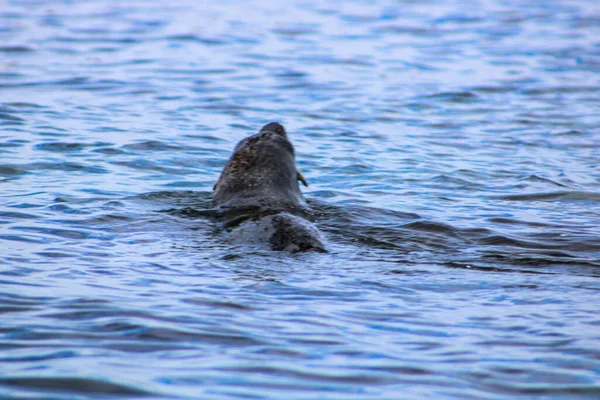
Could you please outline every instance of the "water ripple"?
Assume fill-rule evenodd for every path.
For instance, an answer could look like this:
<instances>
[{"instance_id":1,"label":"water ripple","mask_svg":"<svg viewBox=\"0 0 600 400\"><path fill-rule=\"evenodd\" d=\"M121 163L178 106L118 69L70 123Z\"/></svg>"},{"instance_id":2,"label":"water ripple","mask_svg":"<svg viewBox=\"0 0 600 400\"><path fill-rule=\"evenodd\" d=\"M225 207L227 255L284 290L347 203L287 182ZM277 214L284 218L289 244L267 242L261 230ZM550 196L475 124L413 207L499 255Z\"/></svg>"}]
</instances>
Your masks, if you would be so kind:
<instances>
[{"instance_id":1,"label":"water ripple","mask_svg":"<svg viewBox=\"0 0 600 400\"><path fill-rule=\"evenodd\" d=\"M0 312L6 316L0 329L0 399L176 398L421 399L599 398L598 301L600 269L598 149L598 8L591 2L482 2L472 10L444 0L394 3L255 2L251 4L177 2L169 5L132 0L125 5L102 0L91 2L11 2L0 9L0 186ZM283 122L295 147L298 165L310 186L303 188L314 222L327 238L328 254L289 254L228 242L211 203L212 188L236 143L269 121Z\"/></svg>"}]
</instances>

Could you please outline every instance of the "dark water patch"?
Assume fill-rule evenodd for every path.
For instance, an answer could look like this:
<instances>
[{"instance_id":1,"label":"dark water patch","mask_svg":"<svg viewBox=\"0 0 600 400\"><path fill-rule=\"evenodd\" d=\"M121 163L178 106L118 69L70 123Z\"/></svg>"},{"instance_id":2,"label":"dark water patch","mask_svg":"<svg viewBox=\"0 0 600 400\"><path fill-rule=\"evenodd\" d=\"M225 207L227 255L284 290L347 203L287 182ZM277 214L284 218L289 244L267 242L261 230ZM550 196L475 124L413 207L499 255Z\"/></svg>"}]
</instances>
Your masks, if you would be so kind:
<instances>
[{"instance_id":1,"label":"dark water patch","mask_svg":"<svg viewBox=\"0 0 600 400\"><path fill-rule=\"evenodd\" d=\"M459 178L455 176L447 175L443 174L434 177L429 180L433 183L438 183L444 185L444 187L454 187L462 189L469 188L475 189L480 188L484 185L482 184L464 179Z\"/></svg>"},{"instance_id":2,"label":"dark water patch","mask_svg":"<svg viewBox=\"0 0 600 400\"><path fill-rule=\"evenodd\" d=\"M567 130L553 133L553 136L565 136L569 137L573 135L574 136L585 135L587 136L591 134L591 132L584 131L580 130L576 130L570 129L572 130Z\"/></svg>"},{"instance_id":3,"label":"dark water patch","mask_svg":"<svg viewBox=\"0 0 600 400\"><path fill-rule=\"evenodd\" d=\"M274 73L274 77L285 79L299 79L308 78L309 74L305 72L299 70L291 69L285 69Z\"/></svg>"},{"instance_id":4,"label":"dark water patch","mask_svg":"<svg viewBox=\"0 0 600 400\"><path fill-rule=\"evenodd\" d=\"M73 224L84 225L90 227L102 227L107 225L111 225L115 223L132 222L138 221L137 219L130 216L125 215L113 214L103 214L105 215L96 216L76 221L68 221ZM88 214L88 213L80 211L76 214Z\"/></svg>"},{"instance_id":5,"label":"dark water patch","mask_svg":"<svg viewBox=\"0 0 600 400\"><path fill-rule=\"evenodd\" d=\"M32 214L23 213L11 211L0 211L0 218L5 218L11 220L22 220L37 219L41 218L41 216Z\"/></svg>"},{"instance_id":6,"label":"dark water patch","mask_svg":"<svg viewBox=\"0 0 600 400\"><path fill-rule=\"evenodd\" d=\"M22 168L18 166L6 165L0 165L0 175L11 177L12 176L17 176L22 175L27 173L27 171Z\"/></svg>"},{"instance_id":7,"label":"dark water patch","mask_svg":"<svg viewBox=\"0 0 600 400\"><path fill-rule=\"evenodd\" d=\"M36 50L32 47L23 45L2 45L4 46L0 46L0 53L26 53L33 52Z\"/></svg>"},{"instance_id":8,"label":"dark water patch","mask_svg":"<svg viewBox=\"0 0 600 400\"><path fill-rule=\"evenodd\" d=\"M55 127L41 126L37 127L34 128L36 129L42 129L40 130L35 131L35 134L44 137L66 137L70 135L67 132L67 130Z\"/></svg>"},{"instance_id":9,"label":"dark water patch","mask_svg":"<svg viewBox=\"0 0 600 400\"><path fill-rule=\"evenodd\" d=\"M31 244L38 243L40 244L45 243L56 242L56 240L51 240L47 238L41 238L29 235L19 234L0 234L0 239L9 241L13 241L27 243L33 243Z\"/></svg>"},{"instance_id":10,"label":"dark water patch","mask_svg":"<svg viewBox=\"0 0 600 400\"><path fill-rule=\"evenodd\" d=\"M64 79L50 80L30 81L14 83L0 83L0 88L6 88L4 89L15 88L38 87L60 87L73 90L94 91L99 91L115 89L119 89L126 85L126 82L117 80L107 79L99 79L95 80L89 77L74 77Z\"/></svg>"},{"instance_id":11,"label":"dark water patch","mask_svg":"<svg viewBox=\"0 0 600 400\"><path fill-rule=\"evenodd\" d=\"M148 327L148 324L159 321L173 322L177 319L162 317L145 312L142 312L131 309L120 309L109 302L103 301L92 301L84 299L74 299L76 300L59 301L55 308L50 312L42 313L42 316L50 320L54 319L65 320L90 321L94 326L84 328L91 333L98 332L119 332L126 331L137 332L144 328ZM121 322L126 319L144 322ZM119 322L115 322L114 318L119 318ZM107 321L108 316L112 319Z\"/></svg>"},{"instance_id":12,"label":"dark water patch","mask_svg":"<svg viewBox=\"0 0 600 400\"><path fill-rule=\"evenodd\" d=\"M407 23L401 25L393 24L389 24L383 25L373 29L373 32L378 33L382 33L386 34L390 33L395 34L404 34L419 37L435 36L440 34L443 31L437 26L428 24L424 25L420 25Z\"/></svg>"},{"instance_id":13,"label":"dark water patch","mask_svg":"<svg viewBox=\"0 0 600 400\"><path fill-rule=\"evenodd\" d=\"M60 350L58 351L47 351L41 354L28 354L26 353L21 355L9 356L0 358L0 362L34 362L51 360L75 357L79 354L77 352L64 350Z\"/></svg>"},{"instance_id":14,"label":"dark water patch","mask_svg":"<svg viewBox=\"0 0 600 400\"><path fill-rule=\"evenodd\" d=\"M479 100L479 96L475 92L471 91L466 91L462 92L447 92L437 93L425 96L418 97L417 99L423 99L436 101L439 100L446 102L455 103L471 103Z\"/></svg>"},{"instance_id":15,"label":"dark water patch","mask_svg":"<svg viewBox=\"0 0 600 400\"><path fill-rule=\"evenodd\" d=\"M517 396L544 396L574 399L592 399L600 396L600 388L592 384L577 383L571 384L560 384L550 381L547 385L533 384L523 384L521 385L496 382L488 382L484 384L484 387L499 394L505 394Z\"/></svg>"},{"instance_id":16,"label":"dark water patch","mask_svg":"<svg viewBox=\"0 0 600 400\"><path fill-rule=\"evenodd\" d=\"M201 36L194 34L180 34L178 35L165 36L165 40L169 41L182 42L195 42L200 43L205 45L214 46L224 45L228 44L228 40L223 40L223 38L211 37Z\"/></svg>"},{"instance_id":17,"label":"dark water patch","mask_svg":"<svg viewBox=\"0 0 600 400\"><path fill-rule=\"evenodd\" d=\"M449 243L446 240L425 235L416 231L380 228L381 227L346 226L340 227L334 226L330 223L324 223L320 225L325 232L333 235L338 240L354 245L370 247L374 249L389 250L395 250L403 253L426 250L433 251L436 249L450 251Z\"/></svg>"},{"instance_id":18,"label":"dark water patch","mask_svg":"<svg viewBox=\"0 0 600 400\"><path fill-rule=\"evenodd\" d=\"M0 71L0 78L14 79L17 78L23 78L27 75L21 73L15 72L4 72Z\"/></svg>"},{"instance_id":19,"label":"dark water patch","mask_svg":"<svg viewBox=\"0 0 600 400\"><path fill-rule=\"evenodd\" d=\"M558 94L581 93L596 93L598 88L593 85L586 86L568 85L563 86L553 86L537 87L525 88L520 91L523 95L537 96L549 94Z\"/></svg>"},{"instance_id":20,"label":"dark water patch","mask_svg":"<svg viewBox=\"0 0 600 400\"><path fill-rule=\"evenodd\" d=\"M501 246L505 246L521 248L538 249L557 249L561 247L560 245L537 242L528 241L520 239L513 238L508 236L498 235L492 235L480 239L479 242L484 245ZM569 256L565 253L557 253L557 255L564 256Z\"/></svg>"},{"instance_id":21,"label":"dark water patch","mask_svg":"<svg viewBox=\"0 0 600 400\"><path fill-rule=\"evenodd\" d=\"M126 45L139 43L144 41L145 38L141 37L126 37L128 36L111 37L104 35L101 37L97 37L94 35L89 35L85 36L56 36L45 39L45 41L49 42L68 43L76 44L81 43L92 44L94 43Z\"/></svg>"},{"instance_id":22,"label":"dark water patch","mask_svg":"<svg viewBox=\"0 0 600 400\"><path fill-rule=\"evenodd\" d=\"M424 221L405 222L419 217L415 214L411 214L373 209L368 207L353 207L345 210L316 208L317 213L322 229L337 236L341 239L353 243L381 249L396 250L403 252L421 250L426 247L432 250L436 248L449 248L451 239L448 235L455 236L455 230L445 225ZM442 235L439 239L435 239L432 233L438 233Z\"/></svg>"},{"instance_id":23,"label":"dark water patch","mask_svg":"<svg viewBox=\"0 0 600 400\"><path fill-rule=\"evenodd\" d=\"M193 298L191 299L184 299L183 302L191 304L195 306L199 306L204 307L211 309L223 309L237 311L248 311L252 310L257 309L257 307L241 303L237 303L229 301L217 301L210 298Z\"/></svg>"},{"instance_id":24,"label":"dark water patch","mask_svg":"<svg viewBox=\"0 0 600 400\"><path fill-rule=\"evenodd\" d=\"M589 254L597 254L600 247L600 242L586 233L569 235L549 233L539 234L504 235L489 229L458 229L450 225L421 219L416 215L397 213L381 213L381 210L365 208L350 208L340 209L324 207L316 204L316 213L320 228L335 240L381 250L392 250L404 258L417 255L424 251L432 253L443 252L442 259L455 259L461 265L480 265L482 269L503 270L503 264L522 265L531 265L547 267L553 265L595 265L594 257ZM530 224L526 221L514 221L510 219L501 218L496 221L501 224L515 224L521 227L539 227L556 229L559 233L565 225L559 224ZM460 254L464 252L479 254L478 258L468 261ZM484 265L495 259L493 266ZM529 258L523 251L530 253Z\"/></svg>"},{"instance_id":25,"label":"dark water patch","mask_svg":"<svg viewBox=\"0 0 600 400\"><path fill-rule=\"evenodd\" d=\"M518 85L503 84L497 85L492 85L486 84L488 85L475 86L468 88L473 92L485 93L496 94L513 93L519 89Z\"/></svg>"},{"instance_id":26,"label":"dark water patch","mask_svg":"<svg viewBox=\"0 0 600 400\"><path fill-rule=\"evenodd\" d=\"M126 154L127 152L123 150L112 147L103 147L96 149L92 150L92 152L109 155L119 155Z\"/></svg>"},{"instance_id":27,"label":"dark water patch","mask_svg":"<svg viewBox=\"0 0 600 400\"><path fill-rule=\"evenodd\" d=\"M106 146L106 143L91 143L69 142L52 142L48 143L44 143L36 145L35 148L41 150L53 152L78 152L84 149L89 147L93 147Z\"/></svg>"},{"instance_id":28,"label":"dark water patch","mask_svg":"<svg viewBox=\"0 0 600 400\"><path fill-rule=\"evenodd\" d=\"M454 236L457 234L457 230L450 226L443 224L426 221L416 221L403 225L403 228L411 230L415 230L433 233L438 233L446 235L450 235Z\"/></svg>"},{"instance_id":29,"label":"dark water patch","mask_svg":"<svg viewBox=\"0 0 600 400\"><path fill-rule=\"evenodd\" d=\"M541 201L564 200L587 201L597 202L600 201L600 193L581 191L562 191L542 193L535 193L516 195L490 196L490 198L511 201Z\"/></svg>"},{"instance_id":30,"label":"dark water patch","mask_svg":"<svg viewBox=\"0 0 600 400\"><path fill-rule=\"evenodd\" d=\"M25 122L25 119L16 116L8 113L2 112L0 112L0 124L4 125L11 124L21 124Z\"/></svg>"},{"instance_id":31,"label":"dark water patch","mask_svg":"<svg viewBox=\"0 0 600 400\"><path fill-rule=\"evenodd\" d=\"M105 125L107 126L103 126L95 127L91 130L94 132L107 133L115 133L120 132L124 133L129 131L127 130L117 126Z\"/></svg>"},{"instance_id":32,"label":"dark water patch","mask_svg":"<svg viewBox=\"0 0 600 400\"><path fill-rule=\"evenodd\" d=\"M34 254L47 258L52 259L60 259L73 257L77 257L77 255L65 253L63 252L38 252Z\"/></svg>"},{"instance_id":33,"label":"dark water patch","mask_svg":"<svg viewBox=\"0 0 600 400\"><path fill-rule=\"evenodd\" d=\"M34 111L47 108L47 106L42 105L33 103L25 102L9 102L5 103L2 103L2 106L6 106L6 107L19 109L21 112L26 111L30 111L28 110Z\"/></svg>"},{"instance_id":34,"label":"dark water patch","mask_svg":"<svg viewBox=\"0 0 600 400\"><path fill-rule=\"evenodd\" d=\"M30 232L34 232L46 235L59 237L67 239L76 239L81 240L89 237L91 233L84 232L79 230L75 230L59 229L47 227L33 227L17 226L13 226L12 229L21 231Z\"/></svg>"},{"instance_id":35,"label":"dark water patch","mask_svg":"<svg viewBox=\"0 0 600 400\"><path fill-rule=\"evenodd\" d=\"M5 315L11 313L19 313L29 311L36 311L39 309L36 307L31 307L19 305L7 305L3 304L0 308L0 314ZM0 330L3 333L7 333L3 331L5 330Z\"/></svg>"},{"instance_id":36,"label":"dark water patch","mask_svg":"<svg viewBox=\"0 0 600 400\"><path fill-rule=\"evenodd\" d=\"M70 31L74 33L80 33L94 35L107 35L111 33L111 30L104 28L72 28Z\"/></svg>"},{"instance_id":37,"label":"dark water patch","mask_svg":"<svg viewBox=\"0 0 600 400\"><path fill-rule=\"evenodd\" d=\"M30 173L44 171L53 171L76 172L80 173L103 174L109 173L106 169L100 167L82 164L69 161L59 162L54 163L46 162L40 162L18 166L14 166L23 173Z\"/></svg>"},{"instance_id":38,"label":"dark water patch","mask_svg":"<svg viewBox=\"0 0 600 400\"><path fill-rule=\"evenodd\" d=\"M156 96L155 99L159 101L179 101L184 99L184 97L179 95L175 95L177 96Z\"/></svg>"},{"instance_id":39,"label":"dark water patch","mask_svg":"<svg viewBox=\"0 0 600 400\"><path fill-rule=\"evenodd\" d=\"M511 255L510 252L494 251L488 249L484 249L479 260L485 262L492 262L497 265L511 266L512 265L520 266L543 267L550 267L571 266L576 268L580 268L582 273L586 273L582 268L596 268L600 266L600 261L596 258L580 258L559 252L551 252L544 254L539 251L529 254L522 252L515 252ZM590 275L597 276L593 271Z\"/></svg>"},{"instance_id":40,"label":"dark water patch","mask_svg":"<svg viewBox=\"0 0 600 400\"><path fill-rule=\"evenodd\" d=\"M54 200L60 204L53 204L48 206L48 209L62 214L89 215L90 211L81 210L68 206L62 202L68 202L69 200L58 198Z\"/></svg>"},{"instance_id":41,"label":"dark water patch","mask_svg":"<svg viewBox=\"0 0 600 400\"><path fill-rule=\"evenodd\" d=\"M312 56L304 56L301 60L302 62L320 64L336 64L357 67L370 67L374 66L374 63L364 58L339 58L326 55L314 55ZM341 82L329 82L329 89L347 90L347 87Z\"/></svg>"},{"instance_id":42,"label":"dark water patch","mask_svg":"<svg viewBox=\"0 0 600 400\"><path fill-rule=\"evenodd\" d=\"M523 227L529 226L545 228L559 228L564 226L564 225L544 223L542 222L535 222L529 221L510 218L504 217L496 217L488 219L490 222L498 224L503 224L521 226L525 226Z\"/></svg>"},{"instance_id":43,"label":"dark water patch","mask_svg":"<svg viewBox=\"0 0 600 400\"><path fill-rule=\"evenodd\" d=\"M284 28L277 28L272 30L272 32L285 37L292 38L307 36L313 35L318 32L318 25L314 24L297 24L295 25L291 25Z\"/></svg>"},{"instance_id":44,"label":"dark water patch","mask_svg":"<svg viewBox=\"0 0 600 400\"><path fill-rule=\"evenodd\" d=\"M77 394L81 395L108 396L122 396L127 397L148 396L152 396L152 393L135 387L106 381L75 377L71 378L63 376L49 377L25 376L15 377L5 376L0 379L0 385L6 387L15 387L25 389L40 390L64 393L64 395L72 395Z\"/></svg>"},{"instance_id":45,"label":"dark water patch","mask_svg":"<svg viewBox=\"0 0 600 400\"><path fill-rule=\"evenodd\" d=\"M164 343L169 342L178 343L184 341L190 343L199 343L215 345L240 346L253 346L266 344L264 342L245 334L232 332L228 329L221 332L217 329L203 332L200 330L193 331L189 330L179 330L166 328L150 327L139 327L131 330L127 327L127 339L134 341L144 341Z\"/></svg>"},{"instance_id":46,"label":"dark water patch","mask_svg":"<svg viewBox=\"0 0 600 400\"><path fill-rule=\"evenodd\" d=\"M206 200L210 200L211 192L181 191L159 191L157 192L152 192L139 195L129 198L131 199L154 200L173 200L175 201L180 200L201 201L206 202Z\"/></svg>"},{"instance_id":47,"label":"dark water patch","mask_svg":"<svg viewBox=\"0 0 600 400\"><path fill-rule=\"evenodd\" d=\"M121 147L126 150L147 151L163 151L184 150L181 146L176 145L154 140L155 141L146 141L125 145Z\"/></svg>"},{"instance_id":48,"label":"dark water patch","mask_svg":"<svg viewBox=\"0 0 600 400\"><path fill-rule=\"evenodd\" d=\"M10 148L21 147L30 142L26 140L11 140L4 142L0 143L0 148Z\"/></svg>"},{"instance_id":49,"label":"dark water patch","mask_svg":"<svg viewBox=\"0 0 600 400\"><path fill-rule=\"evenodd\" d=\"M526 180L534 182L540 182L549 183L555 186L564 187L568 187L568 186L556 181L546 178L533 174L524 179Z\"/></svg>"},{"instance_id":50,"label":"dark water patch","mask_svg":"<svg viewBox=\"0 0 600 400\"><path fill-rule=\"evenodd\" d=\"M192 139L196 141L205 143L209 142L216 143L223 143L227 142L223 138L206 134L185 134L181 136L183 136Z\"/></svg>"},{"instance_id":51,"label":"dark water patch","mask_svg":"<svg viewBox=\"0 0 600 400\"><path fill-rule=\"evenodd\" d=\"M303 78L284 78L281 83L275 86L277 89L288 90L299 90L301 89L306 90L317 89L319 85L315 83L309 81Z\"/></svg>"}]
</instances>

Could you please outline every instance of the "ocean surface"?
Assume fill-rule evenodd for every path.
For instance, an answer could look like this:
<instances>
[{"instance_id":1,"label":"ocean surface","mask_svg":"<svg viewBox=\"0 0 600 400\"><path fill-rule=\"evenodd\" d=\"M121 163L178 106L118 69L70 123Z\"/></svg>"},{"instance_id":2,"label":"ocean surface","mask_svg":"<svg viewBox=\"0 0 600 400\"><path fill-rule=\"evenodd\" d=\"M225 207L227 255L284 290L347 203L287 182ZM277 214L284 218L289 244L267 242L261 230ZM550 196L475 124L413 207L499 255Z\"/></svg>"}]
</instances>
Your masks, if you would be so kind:
<instances>
[{"instance_id":1,"label":"ocean surface","mask_svg":"<svg viewBox=\"0 0 600 400\"><path fill-rule=\"evenodd\" d=\"M21 400L166 399L600 399L600 3L591 0L371 1L204 1L0 0L0 398ZM228 241L211 208L211 189L237 142L272 120L285 125L309 188L302 188L327 243L328 253L287 253Z\"/></svg>"}]
</instances>

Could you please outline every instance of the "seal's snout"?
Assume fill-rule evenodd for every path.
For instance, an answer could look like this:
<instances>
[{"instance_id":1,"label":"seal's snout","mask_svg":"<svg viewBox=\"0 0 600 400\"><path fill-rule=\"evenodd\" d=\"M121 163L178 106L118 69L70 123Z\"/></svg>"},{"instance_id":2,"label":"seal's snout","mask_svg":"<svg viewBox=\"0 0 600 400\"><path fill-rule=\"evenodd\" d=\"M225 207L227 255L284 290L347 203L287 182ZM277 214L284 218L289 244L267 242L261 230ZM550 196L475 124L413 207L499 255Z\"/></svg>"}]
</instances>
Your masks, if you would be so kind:
<instances>
[{"instance_id":1,"label":"seal's snout","mask_svg":"<svg viewBox=\"0 0 600 400\"><path fill-rule=\"evenodd\" d=\"M284 137L287 137L287 135L284 127L280 124L276 122L271 122L263 127L260 131L260 133L267 132L273 132Z\"/></svg>"}]
</instances>

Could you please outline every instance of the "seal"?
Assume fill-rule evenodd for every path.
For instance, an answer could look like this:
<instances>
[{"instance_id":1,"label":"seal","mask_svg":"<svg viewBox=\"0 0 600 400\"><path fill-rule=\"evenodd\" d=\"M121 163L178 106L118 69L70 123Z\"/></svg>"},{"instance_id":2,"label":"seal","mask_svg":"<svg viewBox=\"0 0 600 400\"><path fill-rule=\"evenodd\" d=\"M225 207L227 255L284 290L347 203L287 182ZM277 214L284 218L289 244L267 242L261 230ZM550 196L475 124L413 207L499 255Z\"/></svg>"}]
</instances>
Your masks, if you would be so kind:
<instances>
[{"instance_id":1,"label":"seal","mask_svg":"<svg viewBox=\"0 0 600 400\"><path fill-rule=\"evenodd\" d=\"M273 250L284 250L292 252L313 250L322 252L326 251L322 234L307 218L310 214L310 210L300 190L298 182L308 186L304 176L297 170L294 148L287 135L285 128L277 122L271 122L263 127L258 133L244 139L238 143L213 188L213 205L223 219L225 228L230 232L231 240L238 242L268 243Z\"/></svg>"}]
</instances>

